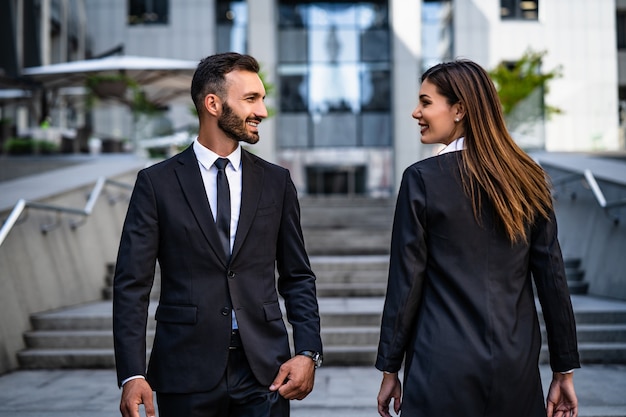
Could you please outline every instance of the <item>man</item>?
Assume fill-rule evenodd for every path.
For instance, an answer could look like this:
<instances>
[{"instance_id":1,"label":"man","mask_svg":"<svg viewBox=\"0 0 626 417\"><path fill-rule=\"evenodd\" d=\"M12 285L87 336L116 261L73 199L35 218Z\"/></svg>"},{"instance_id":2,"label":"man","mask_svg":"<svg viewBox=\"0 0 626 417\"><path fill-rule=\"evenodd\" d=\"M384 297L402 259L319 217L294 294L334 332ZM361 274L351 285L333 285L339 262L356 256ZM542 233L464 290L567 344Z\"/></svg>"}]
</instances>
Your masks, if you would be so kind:
<instances>
[{"instance_id":1,"label":"man","mask_svg":"<svg viewBox=\"0 0 626 417\"><path fill-rule=\"evenodd\" d=\"M268 115L264 104L265 90L258 75L259 65L253 57L233 53L211 55L200 62L192 80L191 95L198 113L200 129L197 140L181 154L139 172L121 237L114 284L113 314L115 351L118 382L123 388L120 408L123 416L139 416L139 405L143 403L147 416L155 416L152 391L156 392L160 417L205 416L289 416L289 399L303 399L313 388L315 368L320 364L322 347L315 281L304 246L296 191L287 170L267 162L242 149L240 142L255 144L259 139L258 125ZM157 327L147 372L145 335L149 298L157 259L161 269L161 293L156 315ZM297 355L291 357L288 337L275 287L284 299L287 317L293 328L293 342Z\"/></svg>"}]
</instances>

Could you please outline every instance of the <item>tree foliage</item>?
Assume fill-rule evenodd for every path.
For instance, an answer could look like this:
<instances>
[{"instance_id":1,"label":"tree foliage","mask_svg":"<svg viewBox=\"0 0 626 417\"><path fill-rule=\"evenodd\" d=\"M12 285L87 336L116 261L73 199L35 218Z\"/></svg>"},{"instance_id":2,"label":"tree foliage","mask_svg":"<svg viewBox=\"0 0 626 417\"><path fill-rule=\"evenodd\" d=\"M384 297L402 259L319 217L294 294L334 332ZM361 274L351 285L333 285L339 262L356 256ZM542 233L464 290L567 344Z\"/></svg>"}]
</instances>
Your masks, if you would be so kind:
<instances>
[{"instance_id":1,"label":"tree foliage","mask_svg":"<svg viewBox=\"0 0 626 417\"><path fill-rule=\"evenodd\" d=\"M549 90L549 81L562 77L561 67L558 67L548 72L542 72L541 65L543 57L546 55L546 51L537 51L527 50L521 58L515 62L502 62L492 70L489 73L496 86L502 104L505 117L512 114L517 106L539 89L542 93L541 105L543 106L541 113L548 117L554 114L558 114L562 112L559 108L546 104L543 99L547 94Z\"/></svg>"}]
</instances>

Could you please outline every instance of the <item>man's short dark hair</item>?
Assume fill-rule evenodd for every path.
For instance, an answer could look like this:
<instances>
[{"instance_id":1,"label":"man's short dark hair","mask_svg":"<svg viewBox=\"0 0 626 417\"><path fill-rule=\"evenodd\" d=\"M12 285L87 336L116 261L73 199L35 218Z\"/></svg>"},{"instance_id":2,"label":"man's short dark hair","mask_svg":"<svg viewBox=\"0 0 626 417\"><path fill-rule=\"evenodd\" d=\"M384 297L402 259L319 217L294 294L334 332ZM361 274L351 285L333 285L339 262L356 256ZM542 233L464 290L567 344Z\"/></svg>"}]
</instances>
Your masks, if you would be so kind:
<instances>
[{"instance_id":1,"label":"man's short dark hair","mask_svg":"<svg viewBox=\"0 0 626 417\"><path fill-rule=\"evenodd\" d=\"M193 77L191 85L191 97L198 112L200 113L203 103L204 97L208 94L215 94L223 99L226 91L226 82L225 75L234 70L240 70L258 73L260 68L256 59L252 56L231 52L212 55L202 59L198 65Z\"/></svg>"}]
</instances>

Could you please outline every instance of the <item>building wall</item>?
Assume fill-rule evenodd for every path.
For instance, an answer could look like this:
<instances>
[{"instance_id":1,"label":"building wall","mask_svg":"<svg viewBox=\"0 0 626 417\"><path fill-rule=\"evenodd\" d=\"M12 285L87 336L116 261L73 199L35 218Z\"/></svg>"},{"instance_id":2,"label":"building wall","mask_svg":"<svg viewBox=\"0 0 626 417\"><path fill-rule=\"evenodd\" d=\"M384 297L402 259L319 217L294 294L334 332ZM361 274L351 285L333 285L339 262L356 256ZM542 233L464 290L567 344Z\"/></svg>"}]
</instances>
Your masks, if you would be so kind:
<instances>
[{"instance_id":1,"label":"building wall","mask_svg":"<svg viewBox=\"0 0 626 417\"><path fill-rule=\"evenodd\" d=\"M500 0L454 0L452 13L454 56L472 59L489 69L503 60L515 61L528 49L548 51L543 63L546 70L562 67L563 77L551 82L546 102L561 109L563 113L536 127L536 134L547 150L579 151L584 150L610 150L619 148L617 87L618 79L615 28L616 0L553 0L540 2L539 21L500 21ZM127 2L123 0L98 1L85 0L91 37L91 50L97 54L124 43L126 54L188 59L199 59L215 51L215 9L213 1L193 0L170 2L168 25L127 25ZM392 167L387 176L396 190L402 171L410 164L433 153L433 147L421 145L416 123L409 115L415 105L421 70L421 2L389 0L392 37L393 85L392 90L393 138ZM276 82L277 47L276 0L249 0L248 52L257 57L264 67L270 82ZM276 118L265 121L261 128L262 141L250 149L270 161L293 165L295 179L304 178L304 168L299 162L312 156L298 156L291 159L278 155L276 135ZM96 131L113 128L114 136L129 138L132 134L129 112L121 110L96 115ZM168 114L176 128L196 121L190 117L187 106L173 106ZM277 107L275 98L270 97L267 104ZM368 156L361 161L368 164L373 159Z\"/></svg>"},{"instance_id":2,"label":"building wall","mask_svg":"<svg viewBox=\"0 0 626 417\"><path fill-rule=\"evenodd\" d=\"M70 221L79 219L72 215L60 215L61 225L45 234L41 233L41 225L54 223L56 214L46 211L31 209L23 215L24 221L13 228L0 248L0 374L17 369L17 352L25 348L23 334L30 329L30 314L100 300L105 286L106 265L115 261L122 227L128 204L129 192L107 186L105 191L94 207L92 214L83 225L73 230L69 225ZM85 197L92 189L92 185L61 193L39 202L66 207L84 207ZM133 185L136 175L136 171L114 178L121 182ZM111 205L106 198L108 190L112 195L121 196ZM10 211L0 212L0 217L6 218Z\"/></svg>"},{"instance_id":3,"label":"building wall","mask_svg":"<svg viewBox=\"0 0 626 417\"><path fill-rule=\"evenodd\" d=\"M187 0L179 2L171 1L169 7L169 19L167 24L141 25L128 25L127 0L86 0L88 27L92 53L96 56L123 44L125 55L191 60L197 61L215 52L215 29L214 2L210 0ZM125 107L112 108L103 105L93 113L94 136L102 138L110 137L114 139L129 140L138 134L133 125L132 116ZM171 104L165 116L171 121L174 129L181 129L198 122L190 110L192 103L191 98L183 97L175 103Z\"/></svg>"},{"instance_id":4,"label":"building wall","mask_svg":"<svg viewBox=\"0 0 626 417\"><path fill-rule=\"evenodd\" d=\"M562 0L540 1L538 21L501 21L499 13L499 0L456 0L455 5L455 55L475 60L489 70L503 60L515 61L529 48L538 51L547 50L543 65L547 71L561 66L563 77L550 83L550 89L545 102L561 109L563 113L546 122L545 133L545 145L547 150L579 151L584 150L613 150L618 148L618 132L617 69L615 25L615 0Z\"/></svg>"},{"instance_id":5,"label":"building wall","mask_svg":"<svg viewBox=\"0 0 626 417\"><path fill-rule=\"evenodd\" d=\"M91 48L95 56L123 43L125 55L132 55L194 60L198 60L214 52L215 46L215 31L214 2L210 0L197 0L171 1L169 8L169 19L168 24L140 25L127 25L128 17L127 0L85 0L87 10Z\"/></svg>"}]
</instances>

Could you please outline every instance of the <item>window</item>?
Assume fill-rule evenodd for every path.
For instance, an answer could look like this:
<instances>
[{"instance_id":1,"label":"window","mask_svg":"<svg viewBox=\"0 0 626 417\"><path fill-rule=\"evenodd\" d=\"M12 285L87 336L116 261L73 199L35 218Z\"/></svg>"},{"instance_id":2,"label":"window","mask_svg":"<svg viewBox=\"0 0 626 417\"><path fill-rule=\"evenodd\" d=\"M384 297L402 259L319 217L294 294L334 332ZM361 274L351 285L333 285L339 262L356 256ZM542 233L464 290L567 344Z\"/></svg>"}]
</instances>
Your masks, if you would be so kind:
<instances>
[{"instance_id":1,"label":"window","mask_svg":"<svg viewBox=\"0 0 626 417\"><path fill-rule=\"evenodd\" d=\"M501 14L501 19L506 20L538 20L538 8L539 0L500 0L501 8L500 10Z\"/></svg>"},{"instance_id":2,"label":"window","mask_svg":"<svg viewBox=\"0 0 626 417\"><path fill-rule=\"evenodd\" d=\"M242 54L247 52L247 38L248 8L246 0L216 0L216 8L217 52L237 52Z\"/></svg>"},{"instance_id":3,"label":"window","mask_svg":"<svg viewBox=\"0 0 626 417\"><path fill-rule=\"evenodd\" d=\"M441 62L453 59L453 17L451 0L426 0L422 6L422 15L421 19L422 27L422 72L435 65Z\"/></svg>"},{"instance_id":4,"label":"window","mask_svg":"<svg viewBox=\"0 0 626 417\"><path fill-rule=\"evenodd\" d=\"M626 50L626 11L618 11L616 16L617 36L617 44L618 50Z\"/></svg>"},{"instance_id":5,"label":"window","mask_svg":"<svg viewBox=\"0 0 626 417\"><path fill-rule=\"evenodd\" d=\"M128 4L129 6L128 23L131 25L156 24L168 24L169 0L129 0Z\"/></svg>"},{"instance_id":6,"label":"window","mask_svg":"<svg viewBox=\"0 0 626 417\"><path fill-rule=\"evenodd\" d=\"M391 97L390 42L388 7L386 1L376 0L357 2L349 1L329 1L325 2L281 0L279 4L279 65L278 69L280 102L278 141L280 148L379 147L390 147L392 139L391 129Z\"/></svg>"}]
</instances>

